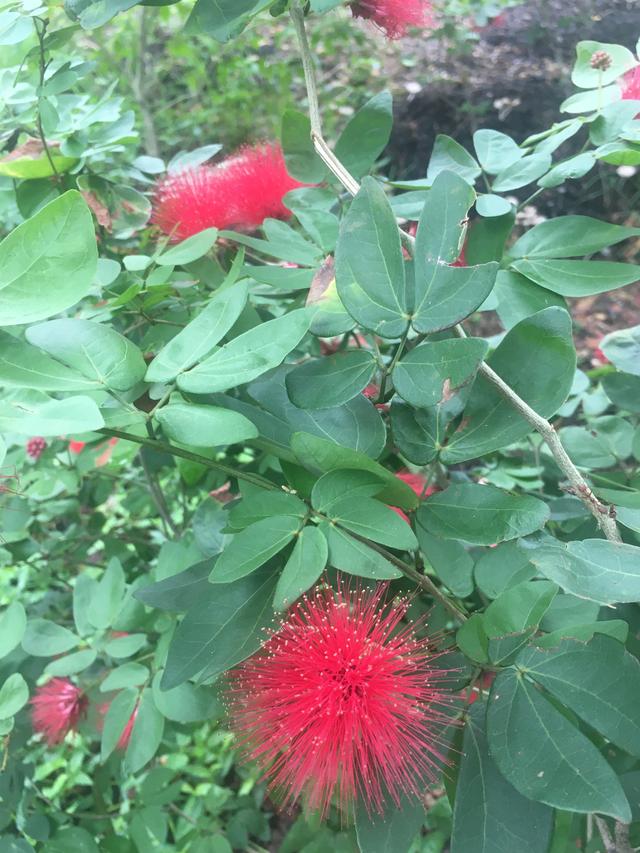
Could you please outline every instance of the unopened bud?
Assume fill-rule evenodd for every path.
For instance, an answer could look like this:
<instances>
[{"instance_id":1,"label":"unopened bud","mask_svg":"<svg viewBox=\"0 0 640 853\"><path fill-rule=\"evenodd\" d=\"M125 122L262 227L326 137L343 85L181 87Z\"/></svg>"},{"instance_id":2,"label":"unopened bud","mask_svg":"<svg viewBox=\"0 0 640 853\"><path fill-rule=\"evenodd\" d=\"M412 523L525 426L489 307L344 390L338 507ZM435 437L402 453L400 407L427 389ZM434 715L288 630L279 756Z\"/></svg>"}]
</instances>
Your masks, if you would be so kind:
<instances>
[{"instance_id":1,"label":"unopened bud","mask_svg":"<svg viewBox=\"0 0 640 853\"><path fill-rule=\"evenodd\" d=\"M599 50L594 52L590 60L590 64L593 69L604 71L608 70L611 66L612 62L612 58L610 54L603 50Z\"/></svg>"}]
</instances>

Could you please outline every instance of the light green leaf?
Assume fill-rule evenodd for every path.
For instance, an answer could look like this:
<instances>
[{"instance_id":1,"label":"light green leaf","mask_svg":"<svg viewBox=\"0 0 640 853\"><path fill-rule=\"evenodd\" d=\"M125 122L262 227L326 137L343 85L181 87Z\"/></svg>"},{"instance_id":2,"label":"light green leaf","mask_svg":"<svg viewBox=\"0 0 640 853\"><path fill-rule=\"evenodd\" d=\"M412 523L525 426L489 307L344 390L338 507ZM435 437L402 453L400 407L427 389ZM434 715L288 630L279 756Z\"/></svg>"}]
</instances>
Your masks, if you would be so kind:
<instances>
[{"instance_id":1,"label":"light green leaf","mask_svg":"<svg viewBox=\"0 0 640 853\"><path fill-rule=\"evenodd\" d=\"M50 358L41 351L4 331L0 331L0 383L6 387L28 388L45 391L72 391L94 389L100 386L96 381L88 379L79 373Z\"/></svg>"},{"instance_id":2,"label":"light green leaf","mask_svg":"<svg viewBox=\"0 0 640 853\"><path fill-rule=\"evenodd\" d=\"M90 211L79 193L75 191L69 191L51 202L9 234L0 244L0 324L7 326L35 322L56 314L74 305L88 293L91 288L97 264L97 253L94 229Z\"/></svg>"},{"instance_id":3,"label":"light green leaf","mask_svg":"<svg viewBox=\"0 0 640 853\"><path fill-rule=\"evenodd\" d=\"M0 690L0 720L5 720L12 717L20 711L28 701L29 696L29 692L27 684L24 678L21 674L16 672L10 675L4 682Z\"/></svg>"},{"instance_id":4,"label":"light green leaf","mask_svg":"<svg viewBox=\"0 0 640 853\"><path fill-rule=\"evenodd\" d=\"M142 692L131 734L124 758L124 765L128 773L134 773L138 771L154 757L161 742L164 729L164 718L156 706L153 697L153 692L151 688L146 688Z\"/></svg>"},{"instance_id":5,"label":"light green leaf","mask_svg":"<svg viewBox=\"0 0 640 853\"><path fill-rule=\"evenodd\" d=\"M282 362L288 353L295 348L307 332L310 321L310 314L304 309L297 309L281 317L262 323L237 337L192 369L178 376L178 386L183 390L195 393L211 393L228 389L249 382Z\"/></svg>"},{"instance_id":6,"label":"light green leaf","mask_svg":"<svg viewBox=\"0 0 640 853\"><path fill-rule=\"evenodd\" d=\"M512 138L501 132L489 129L479 129L473 135L474 146L480 163L484 170L490 174L497 174L522 158L525 153Z\"/></svg>"},{"instance_id":7,"label":"light green leaf","mask_svg":"<svg viewBox=\"0 0 640 853\"><path fill-rule=\"evenodd\" d=\"M160 689L162 673L158 671L154 678L152 686L154 701L158 710L165 718L184 724L207 720L211 721L220 716L224 713L220 697L215 687L205 686L196 686L187 682L167 691Z\"/></svg>"},{"instance_id":8,"label":"light green leaf","mask_svg":"<svg viewBox=\"0 0 640 853\"><path fill-rule=\"evenodd\" d=\"M146 682L149 677L149 670L141 664L132 662L121 665L110 671L106 678L100 684L100 692L108 692L118 690L125 688L138 686Z\"/></svg>"},{"instance_id":9,"label":"light green leaf","mask_svg":"<svg viewBox=\"0 0 640 853\"><path fill-rule=\"evenodd\" d=\"M640 325L634 327L613 332L604 337L601 343L601 348L604 353L618 369L634 375L640 375Z\"/></svg>"},{"instance_id":10,"label":"light green leaf","mask_svg":"<svg viewBox=\"0 0 640 853\"><path fill-rule=\"evenodd\" d=\"M427 182L433 183L438 175L445 170L458 174L472 186L477 177L481 174L481 170L474 158L462 146L449 136L437 134L427 172Z\"/></svg>"},{"instance_id":11,"label":"light green leaf","mask_svg":"<svg viewBox=\"0 0 640 853\"><path fill-rule=\"evenodd\" d=\"M506 167L499 172L493 182L492 187L493 192L498 193L510 191L523 187L537 180L551 168L551 156L546 153L536 153L528 155Z\"/></svg>"},{"instance_id":12,"label":"light green leaf","mask_svg":"<svg viewBox=\"0 0 640 853\"><path fill-rule=\"evenodd\" d=\"M109 562L100 580L93 589L88 608L88 618L95 627L103 630L111 626L123 604L126 587L125 575L119 560L114 557Z\"/></svg>"},{"instance_id":13,"label":"light green leaf","mask_svg":"<svg viewBox=\"0 0 640 853\"><path fill-rule=\"evenodd\" d=\"M155 416L165 434L172 440L195 447L214 447L236 443L258 437L258 429L243 415L224 408L185 402L177 398L158 411Z\"/></svg>"},{"instance_id":14,"label":"light green leaf","mask_svg":"<svg viewBox=\"0 0 640 853\"><path fill-rule=\"evenodd\" d=\"M637 62L632 52L627 48L618 44L602 43L595 41L588 40L579 42L576 46L577 59L571 75L572 82L578 87L586 89L598 89L609 84L613 83L627 71L636 66ZM607 69L602 70L591 66L591 61L594 54L601 51L607 54L610 61Z\"/></svg>"},{"instance_id":15,"label":"light green leaf","mask_svg":"<svg viewBox=\"0 0 640 853\"><path fill-rule=\"evenodd\" d=\"M248 575L282 550L296 535L302 527L300 518L289 516L275 516L260 520L250 525L236 535L226 547L218 559L210 575L210 580L214 583L229 583Z\"/></svg>"},{"instance_id":16,"label":"light green leaf","mask_svg":"<svg viewBox=\"0 0 640 853\"><path fill-rule=\"evenodd\" d=\"M562 297L545 288L542 288L523 276L511 270L500 270L497 275L496 284L492 295L496 297L498 303L496 311L505 329L509 330L519 322L548 307L558 307L566 309L566 302Z\"/></svg>"},{"instance_id":17,"label":"light green leaf","mask_svg":"<svg viewBox=\"0 0 640 853\"><path fill-rule=\"evenodd\" d=\"M315 583L324 571L328 558L328 547L326 539L321 531L316 527L310 525L303 528L298 535L294 548L278 580L274 596L274 609L278 611L284 610Z\"/></svg>"},{"instance_id":18,"label":"light green leaf","mask_svg":"<svg viewBox=\"0 0 640 853\"><path fill-rule=\"evenodd\" d=\"M290 175L298 180L310 183L318 183L326 177L326 167L316 153L311 138L311 126L309 117L304 113L289 109L283 112L281 131L281 141L287 169Z\"/></svg>"},{"instance_id":19,"label":"light green leaf","mask_svg":"<svg viewBox=\"0 0 640 853\"><path fill-rule=\"evenodd\" d=\"M550 515L548 506L542 501L529 495L516 496L490 485L467 484L452 484L445 490L433 495L418 508L418 523L431 533L446 539L460 539L476 544L492 544L524 536L544 526Z\"/></svg>"},{"instance_id":20,"label":"light green leaf","mask_svg":"<svg viewBox=\"0 0 640 853\"><path fill-rule=\"evenodd\" d=\"M28 621L22 641L23 650L31 655L41 657L52 657L66 652L78 645L80 638L66 628L46 619L36 618Z\"/></svg>"},{"instance_id":21,"label":"light green leaf","mask_svg":"<svg viewBox=\"0 0 640 853\"><path fill-rule=\"evenodd\" d=\"M156 264L163 266L183 266L200 258L208 252L214 244L217 238L218 232L216 228L208 228L189 237L178 244L168 249L154 259Z\"/></svg>"},{"instance_id":22,"label":"light green leaf","mask_svg":"<svg viewBox=\"0 0 640 853\"><path fill-rule=\"evenodd\" d=\"M581 541L542 546L531 551L529 560L541 574L557 583L564 590L574 595L606 605L628 602L640 602L640 548L633 545L614 543L599 539L586 539Z\"/></svg>"},{"instance_id":23,"label":"light green leaf","mask_svg":"<svg viewBox=\"0 0 640 853\"><path fill-rule=\"evenodd\" d=\"M94 649L84 649L68 655L62 656L52 661L45 667L44 672L51 676L66 676L78 673L88 668L96 660L97 654Z\"/></svg>"},{"instance_id":24,"label":"light green leaf","mask_svg":"<svg viewBox=\"0 0 640 853\"><path fill-rule=\"evenodd\" d=\"M5 609L0 617L0 658L6 657L15 647L21 643L24 635L27 623L26 614L23 605L18 601L14 601Z\"/></svg>"},{"instance_id":25,"label":"light green leaf","mask_svg":"<svg viewBox=\"0 0 640 853\"><path fill-rule=\"evenodd\" d=\"M247 300L248 282L244 281L233 285L217 292L202 311L183 329L161 349L149 366L145 378L147 382L169 382L211 352L216 345L231 328L238 318Z\"/></svg>"},{"instance_id":26,"label":"light green leaf","mask_svg":"<svg viewBox=\"0 0 640 853\"><path fill-rule=\"evenodd\" d=\"M141 352L136 345L110 327L93 321L73 319L58 319L30 327L26 332L27 341L92 380L108 388L123 391L132 387L144 378L146 366Z\"/></svg>"},{"instance_id":27,"label":"light green leaf","mask_svg":"<svg viewBox=\"0 0 640 853\"><path fill-rule=\"evenodd\" d=\"M111 702L105 714L101 740L101 763L105 762L115 749L120 738L136 706L138 699L138 691L130 687L121 691Z\"/></svg>"},{"instance_id":28,"label":"light green leaf","mask_svg":"<svg viewBox=\"0 0 640 853\"><path fill-rule=\"evenodd\" d=\"M26 390L7 398L0 404L0 430L29 436L38 435L45 437L78 434L99 429L104 426L104 420L93 399L83 396L68 397L62 400L55 400L40 392Z\"/></svg>"}]
</instances>

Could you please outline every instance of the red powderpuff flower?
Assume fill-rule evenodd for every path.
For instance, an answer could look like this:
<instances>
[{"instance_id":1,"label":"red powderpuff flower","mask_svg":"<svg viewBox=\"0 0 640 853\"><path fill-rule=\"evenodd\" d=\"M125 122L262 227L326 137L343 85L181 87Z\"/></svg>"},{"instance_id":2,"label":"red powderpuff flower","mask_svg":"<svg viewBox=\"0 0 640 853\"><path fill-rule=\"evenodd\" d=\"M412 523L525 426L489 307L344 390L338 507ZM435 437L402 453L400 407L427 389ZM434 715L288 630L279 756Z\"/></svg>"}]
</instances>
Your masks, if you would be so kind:
<instances>
[{"instance_id":1,"label":"red powderpuff flower","mask_svg":"<svg viewBox=\"0 0 640 853\"><path fill-rule=\"evenodd\" d=\"M246 758L257 762L272 789L281 793L284 807L304 799L308 808L325 816L335 795L342 812L351 812L358 796L369 811L382 812L387 793L396 804L402 794L419 795L426 781L434 779L439 762L444 760L438 749L438 731L449 719L441 708L446 700L442 688L445 672L432 666L436 656L429 640L417 638L413 626L399 626L408 609L407 600L384 601L387 584L379 584L374 591L353 590L339 577L337 591L322 586L298 601L261 650L230 673L228 693L233 727L241 739Z\"/></svg>"},{"instance_id":2,"label":"red powderpuff flower","mask_svg":"<svg viewBox=\"0 0 640 853\"><path fill-rule=\"evenodd\" d=\"M35 460L37 460L47 447L47 444L45 439L41 437L33 437L26 443L26 451L27 455Z\"/></svg>"},{"instance_id":3,"label":"red powderpuff flower","mask_svg":"<svg viewBox=\"0 0 640 853\"><path fill-rule=\"evenodd\" d=\"M640 65L627 72L620 81L620 85L622 93L622 100L640 100Z\"/></svg>"},{"instance_id":4,"label":"red powderpuff flower","mask_svg":"<svg viewBox=\"0 0 640 853\"><path fill-rule=\"evenodd\" d=\"M75 454L81 453L84 448L86 444L85 442L77 440L71 440L68 445L69 451Z\"/></svg>"},{"instance_id":5,"label":"red powderpuff flower","mask_svg":"<svg viewBox=\"0 0 640 853\"><path fill-rule=\"evenodd\" d=\"M204 165L168 176L156 186L151 221L176 242L210 227L250 231L260 226L266 218L287 219L292 213L283 203L283 196L291 190L304 186L288 174L282 150L278 143L261 143L251 147L247 146L214 166Z\"/></svg>"},{"instance_id":6,"label":"red powderpuff flower","mask_svg":"<svg viewBox=\"0 0 640 853\"><path fill-rule=\"evenodd\" d=\"M395 476L404 482L420 497L428 497L439 490L437 486L427 486L427 481L423 475L411 472L407 470L396 472ZM409 520L405 513L398 507L391 507L399 516L409 523Z\"/></svg>"},{"instance_id":7,"label":"red powderpuff flower","mask_svg":"<svg viewBox=\"0 0 640 853\"><path fill-rule=\"evenodd\" d=\"M44 735L49 745L60 743L70 731L75 730L79 721L86 711L88 706L88 700L83 691L67 679L54 678L37 690L31 701L33 707L32 714L32 722L34 730Z\"/></svg>"},{"instance_id":8,"label":"red powderpuff flower","mask_svg":"<svg viewBox=\"0 0 640 853\"><path fill-rule=\"evenodd\" d=\"M371 20L392 39L404 36L410 27L427 27L433 24L431 4L428 0L356 0L351 6L352 16Z\"/></svg>"}]
</instances>

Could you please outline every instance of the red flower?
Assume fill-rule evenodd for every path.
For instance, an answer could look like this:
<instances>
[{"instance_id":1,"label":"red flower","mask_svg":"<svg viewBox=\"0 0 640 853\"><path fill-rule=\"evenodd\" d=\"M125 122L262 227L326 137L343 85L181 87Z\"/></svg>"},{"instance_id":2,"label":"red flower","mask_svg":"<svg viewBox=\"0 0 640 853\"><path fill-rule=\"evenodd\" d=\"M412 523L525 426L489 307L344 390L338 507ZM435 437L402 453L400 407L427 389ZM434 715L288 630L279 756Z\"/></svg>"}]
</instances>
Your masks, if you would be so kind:
<instances>
[{"instance_id":1,"label":"red flower","mask_svg":"<svg viewBox=\"0 0 640 853\"><path fill-rule=\"evenodd\" d=\"M602 366L611 363L600 347L596 347L593 352L593 356L591 362L594 367Z\"/></svg>"},{"instance_id":2,"label":"red flower","mask_svg":"<svg viewBox=\"0 0 640 853\"><path fill-rule=\"evenodd\" d=\"M401 793L419 795L426 780L433 779L438 762L443 760L438 750L438 729L448 718L439 707L446 701L440 687L446 673L432 667L435 656L429 640L416 638L413 626L398 627L407 613L408 601L384 602L387 584L379 584L374 592L351 588L339 577L337 590L319 587L294 605L285 620L260 651L231 672L229 691L233 726L242 740L246 758L257 762L272 788L281 791L285 807L303 798L309 808L325 816L335 794L342 811L351 811L357 796L361 798L369 811L382 811L386 794L397 804Z\"/></svg>"},{"instance_id":3,"label":"red flower","mask_svg":"<svg viewBox=\"0 0 640 853\"><path fill-rule=\"evenodd\" d=\"M624 74L620 81L620 84L622 92L622 100L640 100L640 65L639 65Z\"/></svg>"},{"instance_id":4,"label":"red flower","mask_svg":"<svg viewBox=\"0 0 640 853\"><path fill-rule=\"evenodd\" d=\"M288 174L280 145L276 143L263 143L250 147L245 147L216 165L204 165L169 176L160 182L156 188L151 221L174 240L182 240L209 227L250 231L260 226L266 218L286 219L292 214L282 201L286 193L303 185Z\"/></svg>"},{"instance_id":5,"label":"red flower","mask_svg":"<svg viewBox=\"0 0 640 853\"><path fill-rule=\"evenodd\" d=\"M132 731L138 712L138 706L136 706L123 730L117 743L116 748L124 751L128 746Z\"/></svg>"},{"instance_id":6,"label":"red flower","mask_svg":"<svg viewBox=\"0 0 640 853\"><path fill-rule=\"evenodd\" d=\"M396 472L395 476L404 482L420 497L428 497L439 490L437 486L426 486L427 481L422 474L413 473L407 470ZM409 520L405 513L398 507L391 507L399 516L409 523Z\"/></svg>"},{"instance_id":7,"label":"red flower","mask_svg":"<svg viewBox=\"0 0 640 853\"><path fill-rule=\"evenodd\" d=\"M54 678L37 690L31 701L33 707L32 714L32 723L35 731L44 734L49 746L62 741L68 733L76 728L79 721L86 711L88 705L88 701L83 691L67 679Z\"/></svg>"},{"instance_id":8,"label":"red flower","mask_svg":"<svg viewBox=\"0 0 640 853\"><path fill-rule=\"evenodd\" d=\"M352 16L371 20L392 39L405 36L409 27L427 27L433 24L431 4L428 0L356 0L351 6Z\"/></svg>"},{"instance_id":9,"label":"red flower","mask_svg":"<svg viewBox=\"0 0 640 853\"><path fill-rule=\"evenodd\" d=\"M47 447L47 444L45 439L41 437L32 437L26 444L26 454L35 460L37 460Z\"/></svg>"},{"instance_id":10,"label":"red flower","mask_svg":"<svg viewBox=\"0 0 640 853\"><path fill-rule=\"evenodd\" d=\"M77 454L81 453L84 448L86 444L85 442L76 440L70 440L68 447L70 452Z\"/></svg>"},{"instance_id":11,"label":"red flower","mask_svg":"<svg viewBox=\"0 0 640 853\"><path fill-rule=\"evenodd\" d=\"M112 437L106 442L106 449L96 458L95 463L96 467L102 467L108 463L112 455L114 446L120 440L116 437ZM99 445L101 447L105 446L105 445Z\"/></svg>"}]
</instances>

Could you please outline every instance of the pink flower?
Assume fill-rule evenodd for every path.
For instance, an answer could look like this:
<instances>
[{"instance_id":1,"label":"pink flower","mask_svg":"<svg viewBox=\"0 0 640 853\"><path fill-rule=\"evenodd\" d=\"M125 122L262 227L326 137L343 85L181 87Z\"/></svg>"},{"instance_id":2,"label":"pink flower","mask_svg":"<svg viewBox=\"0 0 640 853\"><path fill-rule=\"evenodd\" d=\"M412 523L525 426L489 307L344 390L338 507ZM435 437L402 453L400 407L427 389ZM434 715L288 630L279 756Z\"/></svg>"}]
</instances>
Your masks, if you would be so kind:
<instances>
[{"instance_id":1,"label":"pink flower","mask_svg":"<svg viewBox=\"0 0 640 853\"><path fill-rule=\"evenodd\" d=\"M292 214L282 201L286 193L303 185L288 175L281 147L276 143L261 143L252 147L247 146L214 166L204 165L168 176L157 184L151 221L174 240L182 240L209 227L250 231L260 226L266 218L286 219Z\"/></svg>"},{"instance_id":2,"label":"pink flower","mask_svg":"<svg viewBox=\"0 0 640 853\"><path fill-rule=\"evenodd\" d=\"M593 352L593 356L591 362L594 367L603 366L611 363L600 347L597 347Z\"/></svg>"},{"instance_id":3,"label":"pink flower","mask_svg":"<svg viewBox=\"0 0 640 853\"><path fill-rule=\"evenodd\" d=\"M37 461L47 447L47 443L45 439L41 437L33 437L26 443L26 451L27 455Z\"/></svg>"},{"instance_id":4,"label":"pink flower","mask_svg":"<svg viewBox=\"0 0 640 853\"><path fill-rule=\"evenodd\" d=\"M407 470L403 470L395 473L395 476L404 482L420 497L428 497L438 491L438 487L434 485L426 487L427 481L422 474L413 473ZM391 507L399 516L409 523L409 519L403 511L397 507Z\"/></svg>"},{"instance_id":5,"label":"pink flower","mask_svg":"<svg viewBox=\"0 0 640 853\"><path fill-rule=\"evenodd\" d=\"M96 467L102 467L108 463L112 455L114 446L120 440L116 437L111 437L105 445L100 445L101 447L106 445L106 449L96 458L95 463Z\"/></svg>"},{"instance_id":6,"label":"pink flower","mask_svg":"<svg viewBox=\"0 0 640 853\"><path fill-rule=\"evenodd\" d=\"M79 721L86 711L88 705L88 701L83 691L67 679L54 678L37 690L31 701L33 707L32 714L32 722L34 730L44 735L49 745L61 742L70 731L75 730Z\"/></svg>"},{"instance_id":7,"label":"pink flower","mask_svg":"<svg viewBox=\"0 0 640 853\"><path fill-rule=\"evenodd\" d=\"M622 100L640 100L640 64L624 74L620 81L620 85L622 93Z\"/></svg>"},{"instance_id":8,"label":"pink flower","mask_svg":"<svg viewBox=\"0 0 640 853\"><path fill-rule=\"evenodd\" d=\"M70 440L68 447L70 452L76 454L81 453L84 448L86 444L85 442L76 440Z\"/></svg>"},{"instance_id":9,"label":"pink flower","mask_svg":"<svg viewBox=\"0 0 640 853\"><path fill-rule=\"evenodd\" d=\"M387 794L396 804L403 793L419 796L425 781L434 777L440 756L437 730L445 721L443 684L445 672L432 666L436 655L427 639L417 639L413 625L399 626L409 609L407 600L385 602L386 584L379 584L374 591L353 590L339 577L337 590L320 586L297 602L261 650L230 673L228 693L233 727L241 739L246 759L257 762L271 788L282 793L284 807L304 799L308 808L325 816L334 797L343 812L351 812L356 798L361 798L369 811L381 812Z\"/></svg>"},{"instance_id":10,"label":"pink flower","mask_svg":"<svg viewBox=\"0 0 640 853\"><path fill-rule=\"evenodd\" d=\"M405 35L410 27L418 27L425 28L433 25L432 9L429 0L357 0L351 4L352 16L371 20L392 39L396 39Z\"/></svg>"},{"instance_id":11,"label":"pink flower","mask_svg":"<svg viewBox=\"0 0 640 853\"><path fill-rule=\"evenodd\" d=\"M138 706L136 706L121 734L116 746L117 749L125 751L129 743L132 731L138 712Z\"/></svg>"}]
</instances>

